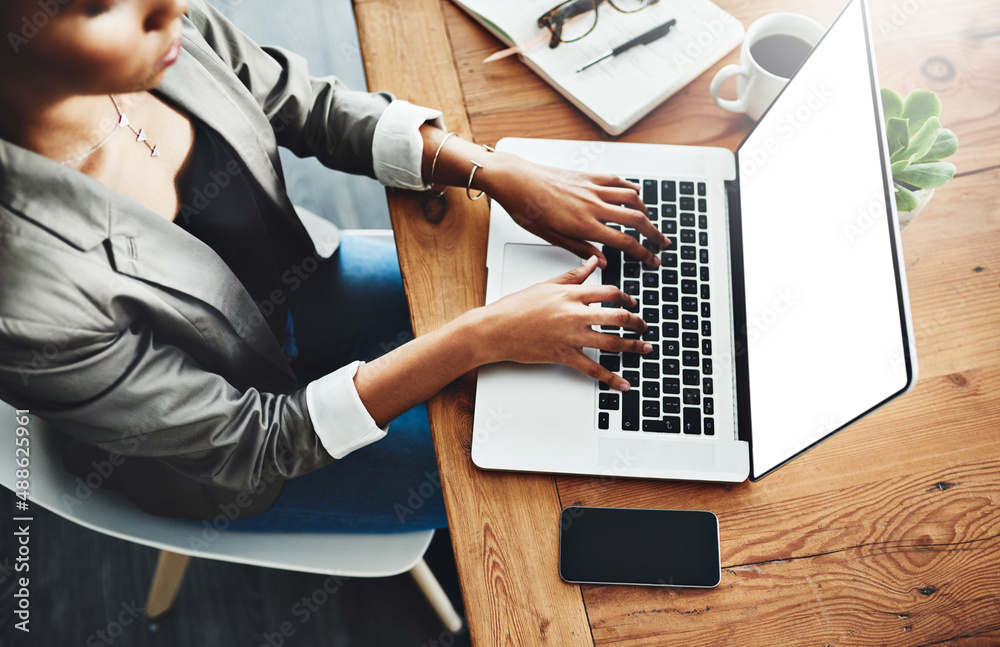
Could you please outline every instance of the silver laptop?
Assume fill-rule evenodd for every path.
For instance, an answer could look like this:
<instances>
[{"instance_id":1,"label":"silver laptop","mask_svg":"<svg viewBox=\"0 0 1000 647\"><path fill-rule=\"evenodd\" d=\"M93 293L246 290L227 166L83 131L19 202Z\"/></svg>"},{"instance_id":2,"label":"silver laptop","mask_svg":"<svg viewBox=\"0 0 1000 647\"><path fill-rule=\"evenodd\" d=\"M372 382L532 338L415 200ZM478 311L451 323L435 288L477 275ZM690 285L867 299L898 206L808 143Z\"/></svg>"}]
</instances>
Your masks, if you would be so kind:
<instances>
[{"instance_id":1,"label":"silver laptop","mask_svg":"<svg viewBox=\"0 0 1000 647\"><path fill-rule=\"evenodd\" d=\"M719 148L620 143L505 139L497 147L539 162L581 171L611 173L641 182L651 218L674 243L661 251L662 267L647 267L605 246L610 263L588 280L615 284L636 297L654 352L648 356L585 352L630 381L633 388L621 394L568 367L506 363L481 368L477 385L472 458L480 468L633 477L734 482L758 479L912 387L918 370L867 9L863 0L852 0L735 154ZM522 230L494 201L489 232L487 302L562 273L579 264L581 259Z\"/></svg>"}]
</instances>

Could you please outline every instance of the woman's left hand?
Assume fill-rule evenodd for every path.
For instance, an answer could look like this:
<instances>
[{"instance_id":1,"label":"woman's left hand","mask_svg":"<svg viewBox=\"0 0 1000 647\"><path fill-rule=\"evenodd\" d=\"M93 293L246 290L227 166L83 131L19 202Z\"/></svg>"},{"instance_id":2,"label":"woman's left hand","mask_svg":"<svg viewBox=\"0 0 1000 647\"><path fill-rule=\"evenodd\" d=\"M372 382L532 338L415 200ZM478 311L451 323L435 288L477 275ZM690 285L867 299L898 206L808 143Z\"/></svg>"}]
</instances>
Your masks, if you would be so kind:
<instances>
[{"instance_id":1,"label":"woman's left hand","mask_svg":"<svg viewBox=\"0 0 1000 647\"><path fill-rule=\"evenodd\" d=\"M649 265L660 265L659 255L642 246L640 242L625 232L609 227L606 223L617 223L625 229L634 229L646 239L661 247L669 245L669 240L655 228L639 195L640 187L614 175L582 173L533 163L514 155L497 152L491 155L490 173L483 173L484 187L490 196L503 206L517 224L545 240L568 250L583 258L597 255L601 268L606 265L606 257L591 241L615 247Z\"/></svg>"}]
</instances>

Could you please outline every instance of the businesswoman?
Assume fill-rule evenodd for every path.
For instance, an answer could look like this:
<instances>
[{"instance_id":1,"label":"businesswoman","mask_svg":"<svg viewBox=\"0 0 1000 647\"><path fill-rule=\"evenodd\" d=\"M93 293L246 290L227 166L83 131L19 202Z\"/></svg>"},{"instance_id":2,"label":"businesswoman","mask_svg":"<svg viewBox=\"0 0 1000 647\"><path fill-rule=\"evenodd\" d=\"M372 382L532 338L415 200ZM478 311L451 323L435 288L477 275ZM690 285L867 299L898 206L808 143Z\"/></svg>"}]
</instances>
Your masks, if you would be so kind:
<instances>
[{"instance_id":1,"label":"businesswoman","mask_svg":"<svg viewBox=\"0 0 1000 647\"><path fill-rule=\"evenodd\" d=\"M655 265L659 259L606 222L637 227L648 239L666 243L647 220L635 186L617 178L559 171L448 136L438 113L380 93L351 92L334 78L310 78L303 59L284 50L260 48L202 0L4 0L0 10L0 126L0 399L38 415L73 439L65 461L79 475L112 464L101 478L151 513L198 520L236 509L231 528L392 531L444 525L440 495L425 505L406 505L408 492L436 478L426 419L417 405L468 370L493 361L562 362L622 390L627 384L583 355L582 346L643 353L648 344L590 328L602 324L640 332L645 324L628 310L634 300L612 287L579 285L604 259L590 241L614 245ZM435 191L449 184L487 193L532 232L587 259L579 269L467 313L434 333L404 343L407 317L393 251L340 234L327 222L295 211L284 190L277 146L317 158L329 167L374 176L388 186ZM621 308L590 309L591 302L616 302Z\"/></svg>"}]
</instances>

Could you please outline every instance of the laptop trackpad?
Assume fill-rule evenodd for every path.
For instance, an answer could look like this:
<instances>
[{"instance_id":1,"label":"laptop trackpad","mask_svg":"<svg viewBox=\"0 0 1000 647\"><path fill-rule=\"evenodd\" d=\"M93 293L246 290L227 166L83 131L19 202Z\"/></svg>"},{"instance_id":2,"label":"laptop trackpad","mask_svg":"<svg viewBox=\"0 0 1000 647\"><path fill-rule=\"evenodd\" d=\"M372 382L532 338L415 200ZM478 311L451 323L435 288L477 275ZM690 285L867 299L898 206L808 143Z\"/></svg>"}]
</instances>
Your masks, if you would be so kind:
<instances>
[{"instance_id":1,"label":"laptop trackpad","mask_svg":"<svg viewBox=\"0 0 1000 647\"><path fill-rule=\"evenodd\" d=\"M507 243L504 248L503 272L501 288L503 296L551 279L581 265L582 259L567 250L547 244L535 244ZM584 283L597 283L597 271Z\"/></svg>"}]
</instances>

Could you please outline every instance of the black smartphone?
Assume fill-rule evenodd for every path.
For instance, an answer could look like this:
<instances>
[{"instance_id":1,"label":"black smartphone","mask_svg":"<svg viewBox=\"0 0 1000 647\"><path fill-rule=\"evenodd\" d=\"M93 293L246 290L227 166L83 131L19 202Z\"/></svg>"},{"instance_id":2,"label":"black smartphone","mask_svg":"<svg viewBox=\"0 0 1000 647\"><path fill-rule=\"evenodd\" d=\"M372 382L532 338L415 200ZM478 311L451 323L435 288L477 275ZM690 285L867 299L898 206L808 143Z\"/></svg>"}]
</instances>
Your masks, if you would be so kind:
<instances>
[{"instance_id":1,"label":"black smartphone","mask_svg":"<svg viewBox=\"0 0 1000 647\"><path fill-rule=\"evenodd\" d=\"M705 511L609 508L569 506L562 511L559 568L561 578L572 583L618 584L710 588L717 586L721 579L721 563L718 518L713 513Z\"/></svg>"}]
</instances>

